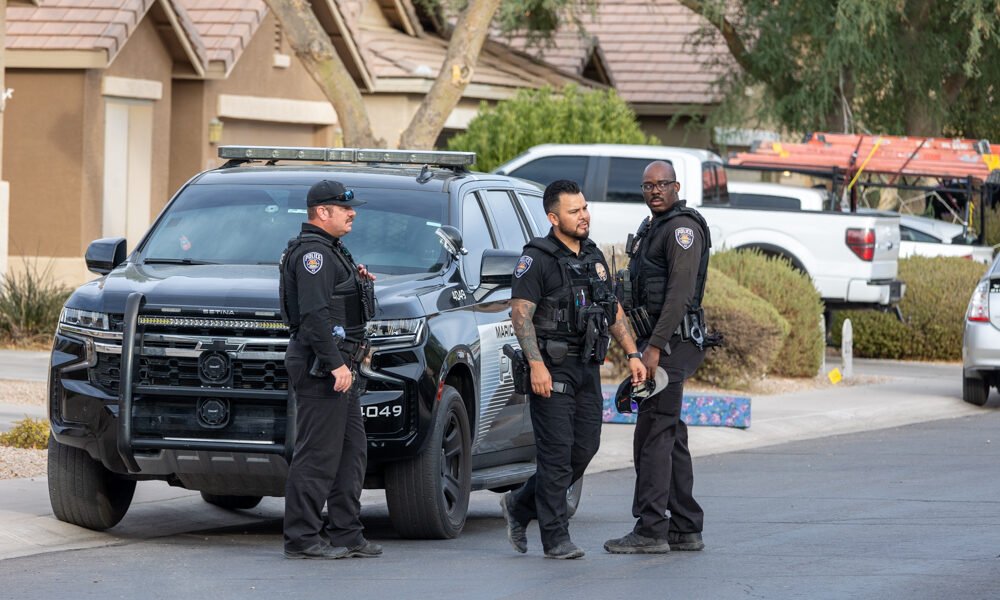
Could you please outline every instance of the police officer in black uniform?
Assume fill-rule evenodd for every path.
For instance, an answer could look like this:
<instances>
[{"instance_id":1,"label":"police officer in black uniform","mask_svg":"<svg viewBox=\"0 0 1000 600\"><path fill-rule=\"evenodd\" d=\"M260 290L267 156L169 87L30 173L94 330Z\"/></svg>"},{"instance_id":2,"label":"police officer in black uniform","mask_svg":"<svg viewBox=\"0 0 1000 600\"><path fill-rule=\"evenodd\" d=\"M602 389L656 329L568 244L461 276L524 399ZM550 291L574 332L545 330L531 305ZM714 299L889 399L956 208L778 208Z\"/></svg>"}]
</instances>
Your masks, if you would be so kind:
<instances>
[{"instance_id":1,"label":"police officer in black uniform","mask_svg":"<svg viewBox=\"0 0 1000 600\"><path fill-rule=\"evenodd\" d=\"M668 387L640 404L634 436L635 491L632 511L636 521L633 531L621 538L608 540L604 548L611 553L661 553L673 550L701 550L704 546L702 539L703 511L693 496L693 470L686 425L680 418L684 379L693 374L704 358L704 348L715 342L706 338L701 307L711 242L707 224L698 212L685 206L678 196L680 188L672 164L657 160L646 167L641 184L645 201L651 212L626 250L631 258L626 286L631 289L631 297L623 298L624 308L643 350L643 363L651 375L661 365L670 377Z\"/></svg>"},{"instance_id":2,"label":"police officer in black uniform","mask_svg":"<svg viewBox=\"0 0 1000 600\"><path fill-rule=\"evenodd\" d=\"M285 558L322 559L380 556L381 547L364 539L360 517L360 498L366 466L367 443L355 380L355 369L366 348L365 324L372 316L374 279L362 265L356 265L339 238L350 232L356 214L354 207L364 203L338 181L322 180L310 188L307 195L308 222L303 223L299 236L291 240L279 263L282 316L291 333L285 361L291 388L290 405L294 402L297 435L286 484L284 540ZM329 517L325 523L321 515L325 503Z\"/></svg>"},{"instance_id":3,"label":"police officer in black uniform","mask_svg":"<svg viewBox=\"0 0 1000 600\"><path fill-rule=\"evenodd\" d=\"M512 321L518 341L530 366L530 410L537 451L537 471L519 490L505 494L500 503L507 523L508 537L516 552L527 552L526 526L533 519L538 519L545 557L570 560L585 555L571 540L568 530L567 490L582 474L599 447L603 404L599 369L612 335L629 355L633 380L638 383L645 379L645 370L613 294L611 277L602 251L588 238L590 219L586 201L577 183L561 179L547 186L542 201L552 227L547 237L533 239L525 247L514 272L512 292Z\"/></svg>"}]
</instances>

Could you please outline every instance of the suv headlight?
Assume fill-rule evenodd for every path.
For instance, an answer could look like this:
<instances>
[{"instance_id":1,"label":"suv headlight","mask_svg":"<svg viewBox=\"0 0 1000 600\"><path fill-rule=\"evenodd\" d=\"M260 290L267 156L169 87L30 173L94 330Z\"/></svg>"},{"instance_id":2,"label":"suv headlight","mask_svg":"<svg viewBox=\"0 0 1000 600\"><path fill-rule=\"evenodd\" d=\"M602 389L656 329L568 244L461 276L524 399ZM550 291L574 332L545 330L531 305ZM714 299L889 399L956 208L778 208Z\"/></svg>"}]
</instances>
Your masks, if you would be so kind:
<instances>
[{"instance_id":1,"label":"suv headlight","mask_svg":"<svg viewBox=\"0 0 1000 600\"><path fill-rule=\"evenodd\" d=\"M418 345L422 339L426 323L426 318L418 318L414 319L402 319L370 321L367 325L366 334L372 345Z\"/></svg>"},{"instance_id":2,"label":"suv headlight","mask_svg":"<svg viewBox=\"0 0 1000 600\"><path fill-rule=\"evenodd\" d=\"M59 321L63 324L76 327L106 331L109 329L109 319L107 314L98 312L71 308L66 307L62 310Z\"/></svg>"}]
</instances>

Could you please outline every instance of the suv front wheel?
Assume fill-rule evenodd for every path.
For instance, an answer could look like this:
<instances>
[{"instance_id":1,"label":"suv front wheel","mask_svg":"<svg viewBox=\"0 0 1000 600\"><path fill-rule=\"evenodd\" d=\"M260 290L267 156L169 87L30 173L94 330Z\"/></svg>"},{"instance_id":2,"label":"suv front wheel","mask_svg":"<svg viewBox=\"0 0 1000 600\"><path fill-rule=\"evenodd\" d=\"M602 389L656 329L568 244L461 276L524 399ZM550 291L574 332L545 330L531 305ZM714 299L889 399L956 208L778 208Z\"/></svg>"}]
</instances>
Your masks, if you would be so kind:
<instances>
[{"instance_id":1,"label":"suv front wheel","mask_svg":"<svg viewBox=\"0 0 1000 600\"><path fill-rule=\"evenodd\" d=\"M471 489L471 436L468 416L462 397L456 389L450 386L443 386L434 427L426 448L420 455L410 460L391 464L387 467L385 481L387 503L392 523L399 534L406 538L447 539L457 537L465 523Z\"/></svg>"},{"instance_id":2,"label":"suv front wheel","mask_svg":"<svg viewBox=\"0 0 1000 600\"><path fill-rule=\"evenodd\" d=\"M113 527L124 517L131 503L137 481L124 478L108 470L99 462L91 458L87 452L78 448L59 443L50 435L48 445L48 463L47 467L49 496L54 515L61 521L99 531Z\"/></svg>"}]
</instances>

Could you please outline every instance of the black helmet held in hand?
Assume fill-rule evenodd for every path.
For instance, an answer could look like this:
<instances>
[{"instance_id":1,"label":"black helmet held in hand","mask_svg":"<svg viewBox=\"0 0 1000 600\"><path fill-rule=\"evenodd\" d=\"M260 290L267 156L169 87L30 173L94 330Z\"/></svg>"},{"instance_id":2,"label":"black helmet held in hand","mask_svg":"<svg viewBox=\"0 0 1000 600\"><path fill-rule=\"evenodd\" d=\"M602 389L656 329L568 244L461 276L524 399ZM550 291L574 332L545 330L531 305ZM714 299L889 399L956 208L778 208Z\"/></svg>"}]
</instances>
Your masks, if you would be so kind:
<instances>
[{"instance_id":1,"label":"black helmet held in hand","mask_svg":"<svg viewBox=\"0 0 1000 600\"><path fill-rule=\"evenodd\" d=\"M615 396L615 407L620 414L627 414L638 412L641 404L645 400L663 390L669 383L668 375L662 367L657 367L654 379L645 381L633 387L631 376L625 378L618 387Z\"/></svg>"}]
</instances>

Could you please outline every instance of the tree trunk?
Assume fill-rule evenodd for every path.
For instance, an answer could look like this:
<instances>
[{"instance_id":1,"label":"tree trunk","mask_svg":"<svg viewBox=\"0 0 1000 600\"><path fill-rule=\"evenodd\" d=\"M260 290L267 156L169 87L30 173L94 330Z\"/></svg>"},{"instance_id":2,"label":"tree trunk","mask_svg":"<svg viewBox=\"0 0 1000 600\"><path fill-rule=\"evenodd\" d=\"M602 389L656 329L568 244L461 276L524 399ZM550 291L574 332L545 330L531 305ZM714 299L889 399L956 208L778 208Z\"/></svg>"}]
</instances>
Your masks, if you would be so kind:
<instances>
[{"instance_id":1,"label":"tree trunk","mask_svg":"<svg viewBox=\"0 0 1000 600\"><path fill-rule=\"evenodd\" d=\"M727 46L732 57L744 71L750 72L746 47L732 23L726 18L722 7L718 5L713 5L703 0L679 0L679 3L705 19L718 30Z\"/></svg>"},{"instance_id":2,"label":"tree trunk","mask_svg":"<svg viewBox=\"0 0 1000 600\"><path fill-rule=\"evenodd\" d=\"M459 102L471 78L481 50L488 33L490 24L500 4L500 0L471 0L460 16L452 34L447 53L438 76L429 92L424 98L406 130L401 135L399 148L414 149L429 149L433 147L449 115Z\"/></svg>"},{"instance_id":3,"label":"tree trunk","mask_svg":"<svg viewBox=\"0 0 1000 600\"><path fill-rule=\"evenodd\" d=\"M375 138L360 91L332 44L329 35L324 31L307 0L264 0L281 24L282 29L294 51L335 109L346 147L383 147L385 142Z\"/></svg>"}]
</instances>

